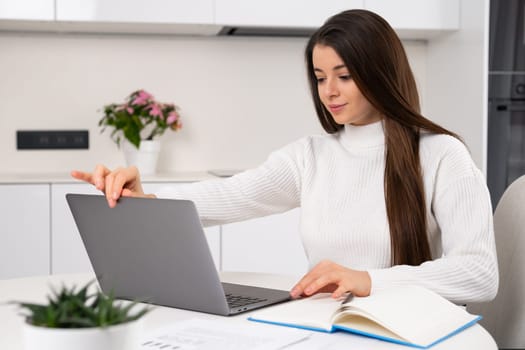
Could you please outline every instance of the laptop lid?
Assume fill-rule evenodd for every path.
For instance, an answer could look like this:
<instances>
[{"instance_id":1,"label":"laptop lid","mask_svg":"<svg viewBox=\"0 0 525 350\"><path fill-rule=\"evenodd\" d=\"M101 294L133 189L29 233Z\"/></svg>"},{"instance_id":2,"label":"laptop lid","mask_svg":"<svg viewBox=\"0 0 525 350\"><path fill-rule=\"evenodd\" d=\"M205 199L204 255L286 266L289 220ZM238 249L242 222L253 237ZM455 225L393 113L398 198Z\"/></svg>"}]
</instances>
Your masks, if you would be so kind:
<instances>
[{"instance_id":1,"label":"laptop lid","mask_svg":"<svg viewBox=\"0 0 525 350\"><path fill-rule=\"evenodd\" d=\"M110 208L103 195L67 194L66 198L101 288L106 293L113 291L116 297L132 300L138 300L168 306L223 315L233 313L226 300L225 291L221 283L194 203L187 200L136 198L122 197L115 208ZM250 309L289 299L289 292L246 286L227 286L238 292L240 287L256 291L259 298L266 299L266 302L251 306ZM246 307L233 312L247 311Z\"/></svg>"}]
</instances>

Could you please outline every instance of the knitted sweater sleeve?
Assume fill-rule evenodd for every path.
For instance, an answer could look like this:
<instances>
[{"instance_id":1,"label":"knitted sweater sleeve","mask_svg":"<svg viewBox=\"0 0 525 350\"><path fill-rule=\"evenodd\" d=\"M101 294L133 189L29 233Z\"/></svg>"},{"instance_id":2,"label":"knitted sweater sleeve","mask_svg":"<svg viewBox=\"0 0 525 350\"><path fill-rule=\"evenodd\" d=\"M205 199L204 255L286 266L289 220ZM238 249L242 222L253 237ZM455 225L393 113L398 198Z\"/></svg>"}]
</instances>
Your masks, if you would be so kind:
<instances>
[{"instance_id":1,"label":"knitted sweater sleeve","mask_svg":"<svg viewBox=\"0 0 525 350\"><path fill-rule=\"evenodd\" d=\"M300 140L272 153L264 163L256 168L244 171L229 178L212 179L194 183L165 187L156 193L157 197L184 199L192 200L195 204L202 222L204 226L210 226L245 220L282 212L292 209L300 205L301 172L303 141Z\"/></svg>"},{"instance_id":2,"label":"knitted sweater sleeve","mask_svg":"<svg viewBox=\"0 0 525 350\"><path fill-rule=\"evenodd\" d=\"M490 199L485 179L473 162L465 146L455 144L441 159L435 176L434 191L431 201L431 211L440 229L443 254L434 260L425 262L419 266L401 265L383 269L369 270L373 289L397 284L419 284L435 291L449 300L460 303L486 301L495 298L498 286L498 271Z\"/></svg>"}]
</instances>

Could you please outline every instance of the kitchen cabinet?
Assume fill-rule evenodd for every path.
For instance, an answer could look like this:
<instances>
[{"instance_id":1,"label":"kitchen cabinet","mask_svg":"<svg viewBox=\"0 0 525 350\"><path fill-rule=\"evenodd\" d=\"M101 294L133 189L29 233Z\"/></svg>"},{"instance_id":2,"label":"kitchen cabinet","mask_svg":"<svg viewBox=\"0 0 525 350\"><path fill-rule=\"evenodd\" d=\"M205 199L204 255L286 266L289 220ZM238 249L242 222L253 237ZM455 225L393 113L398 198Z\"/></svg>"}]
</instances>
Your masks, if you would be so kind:
<instances>
[{"instance_id":1,"label":"kitchen cabinet","mask_svg":"<svg viewBox=\"0 0 525 350\"><path fill-rule=\"evenodd\" d=\"M394 1L388 0L364 0L365 8L378 14L385 18L401 37L416 38L429 38L445 31L451 31L460 29L460 0L398 0Z\"/></svg>"},{"instance_id":2,"label":"kitchen cabinet","mask_svg":"<svg viewBox=\"0 0 525 350\"><path fill-rule=\"evenodd\" d=\"M179 0L177 1L169 0L61 0L56 0L57 20L62 21L91 21L108 22L153 23L176 23L185 24L192 23L209 24L213 23L213 16L214 0Z\"/></svg>"},{"instance_id":3,"label":"kitchen cabinet","mask_svg":"<svg viewBox=\"0 0 525 350\"><path fill-rule=\"evenodd\" d=\"M165 33L203 35L215 35L221 32L231 32L239 34L243 32L257 35L306 35L320 26L329 17L343 10L363 8L376 12L386 19L403 39L430 39L442 33L460 29L460 0L337 0L315 1L289 0L285 1L273 0L153 0L149 1L139 0L2 0L0 4L0 29L87 32L114 33Z\"/></svg>"},{"instance_id":4,"label":"kitchen cabinet","mask_svg":"<svg viewBox=\"0 0 525 350\"><path fill-rule=\"evenodd\" d=\"M315 1L293 0L282 1L280 0L265 0L261 1L247 0L215 0L215 23L220 25L235 26L266 27L276 27L287 28L291 27L304 28L317 28L330 16L343 10L363 7L363 0L335 0Z\"/></svg>"},{"instance_id":5,"label":"kitchen cabinet","mask_svg":"<svg viewBox=\"0 0 525 350\"><path fill-rule=\"evenodd\" d=\"M357 0L335 0L319 2L307 2L299 0L282 1L274 0L257 1L235 0L216 0L216 7L215 20L216 24L234 27L285 28L315 29L324 23L326 19L335 14L344 10L364 8L375 12L384 17L403 39L429 39L443 32L459 29L460 0Z\"/></svg>"},{"instance_id":6,"label":"kitchen cabinet","mask_svg":"<svg viewBox=\"0 0 525 350\"><path fill-rule=\"evenodd\" d=\"M273 273L299 276L305 273L309 267L300 238L300 208L288 212L226 225L222 225L222 235L223 271L239 271Z\"/></svg>"},{"instance_id":7,"label":"kitchen cabinet","mask_svg":"<svg viewBox=\"0 0 525 350\"><path fill-rule=\"evenodd\" d=\"M50 270L50 232L49 205L50 201L49 194L49 186L44 184L25 184L21 185L3 184L0 187L0 212L2 217L0 235L0 279L3 279L36 275L49 274Z\"/></svg>"},{"instance_id":8,"label":"kitchen cabinet","mask_svg":"<svg viewBox=\"0 0 525 350\"><path fill-rule=\"evenodd\" d=\"M100 194L92 185L75 182L50 181L37 184L24 183L8 184L0 184L0 211L4 213L0 235L2 242L0 246L0 279L35 275L92 272L91 265L65 198L66 193ZM307 262L299 236L300 209L295 209L288 212L242 222L205 228L205 233L213 259L218 270L247 271L300 275L307 271ZM149 193L155 193L165 186L175 186L184 182L158 182L146 180L143 184L144 190Z\"/></svg>"},{"instance_id":9,"label":"kitchen cabinet","mask_svg":"<svg viewBox=\"0 0 525 350\"><path fill-rule=\"evenodd\" d=\"M125 33L166 33L200 35L213 35L219 32L220 28L214 25L214 0L152 0L148 1L140 0L56 0L56 20L60 27L68 30L80 32Z\"/></svg>"},{"instance_id":10,"label":"kitchen cabinet","mask_svg":"<svg viewBox=\"0 0 525 350\"><path fill-rule=\"evenodd\" d=\"M51 201L52 205L51 214L52 221L51 238L52 245L51 268L51 273L55 274L62 273L92 272L91 265L69 208L66 201L65 196L68 193L100 194L93 186L85 184L71 184L51 184ZM211 252L215 263L218 269L220 269L220 231L219 227L210 227L205 230ZM164 184L158 183L144 183L143 186L146 192L154 192L160 187L164 186Z\"/></svg>"},{"instance_id":11,"label":"kitchen cabinet","mask_svg":"<svg viewBox=\"0 0 525 350\"><path fill-rule=\"evenodd\" d=\"M50 21L54 20L54 15L55 5L54 0L0 0L0 20L43 20Z\"/></svg>"}]
</instances>

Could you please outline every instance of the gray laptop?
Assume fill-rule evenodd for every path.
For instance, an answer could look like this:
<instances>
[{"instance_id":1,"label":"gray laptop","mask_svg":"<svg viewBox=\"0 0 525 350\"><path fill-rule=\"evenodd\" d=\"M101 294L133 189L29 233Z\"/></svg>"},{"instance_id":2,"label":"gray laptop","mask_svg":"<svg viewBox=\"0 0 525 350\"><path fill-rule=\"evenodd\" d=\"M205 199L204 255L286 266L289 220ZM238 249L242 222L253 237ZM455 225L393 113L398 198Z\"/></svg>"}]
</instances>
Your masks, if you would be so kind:
<instances>
[{"instance_id":1,"label":"gray laptop","mask_svg":"<svg viewBox=\"0 0 525 350\"><path fill-rule=\"evenodd\" d=\"M66 198L101 288L106 293L112 291L118 298L142 301L167 306L222 315L231 315L291 299L287 291L224 283L220 282L194 202L186 200L152 199L142 198L121 198L115 208L109 208L105 197L101 195L67 194Z\"/></svg>"}]
</instances>

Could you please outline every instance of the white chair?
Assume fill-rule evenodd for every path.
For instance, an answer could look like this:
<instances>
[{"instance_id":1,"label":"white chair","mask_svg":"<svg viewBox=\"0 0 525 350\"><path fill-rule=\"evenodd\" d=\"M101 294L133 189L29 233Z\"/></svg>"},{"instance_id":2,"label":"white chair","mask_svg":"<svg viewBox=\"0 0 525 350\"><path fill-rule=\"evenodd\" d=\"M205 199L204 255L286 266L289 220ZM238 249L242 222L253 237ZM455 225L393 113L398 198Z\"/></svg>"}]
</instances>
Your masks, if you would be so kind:
<instances>
[{"instance_id":1,"label":"white chair","mask_svg":"<svg viewBox=\"0 0 525 350\"><path fill-rule=\"evenodd\" d=\"M468 304L468 310L473 313L482 315L483 319L480 323L491 333L500 349L525 349L525 343L525 174L513 182L505 191L496 208L494 216L494 226L499 268L500 282L497 297L490 303Z\"/></svg>"}]
</instances>

